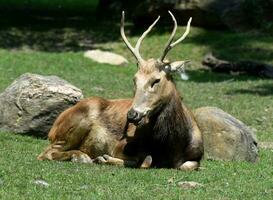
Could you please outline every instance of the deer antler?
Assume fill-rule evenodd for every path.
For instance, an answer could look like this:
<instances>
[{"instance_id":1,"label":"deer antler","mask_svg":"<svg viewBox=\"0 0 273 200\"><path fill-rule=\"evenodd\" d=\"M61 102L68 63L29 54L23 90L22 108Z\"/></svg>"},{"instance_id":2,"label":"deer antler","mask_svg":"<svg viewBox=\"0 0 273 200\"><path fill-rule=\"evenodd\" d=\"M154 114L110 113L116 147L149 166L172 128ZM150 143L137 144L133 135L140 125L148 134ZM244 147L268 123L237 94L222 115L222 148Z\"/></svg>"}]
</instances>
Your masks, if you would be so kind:
<instances>
[{"instance_id":1,"label":"deer antler","mask_svg":"<svg viewBox=\"0 0 273 200\"><path fill-rule=\"evenodd\" d=\"M160 18L160 16L157 17L157 18L142 35L138 40L135 47L132 47L132 46L126 37L124 31L124 27L125 13L126 12L122 11L121 25L120 32L123 40L128 48L134 56L139 63L142 63L144 61L139 52L139 50L141 43L146 36L152 29Z\"/></svg>"},{"instance_id":2,"label":"deer antler","mask_svg":"<svg viewBox=\"0 0 273 200\"><path fill-rule=\"evenodd\" d=\"M186 30L182 36L174 42L172 43L173 40L177 29L177 22L173 14L169 11L168 11L171 16L174 23L174 27L170 37L167 43L166 44L165 48L163 52L163 54L160 58L160 59L163 63L163 61L169 51L175 46L179 43L183 41L186 37L188 34L190 30L190 26L192 18L191 18L188 20Z\"/></svg>"}]
</instances>

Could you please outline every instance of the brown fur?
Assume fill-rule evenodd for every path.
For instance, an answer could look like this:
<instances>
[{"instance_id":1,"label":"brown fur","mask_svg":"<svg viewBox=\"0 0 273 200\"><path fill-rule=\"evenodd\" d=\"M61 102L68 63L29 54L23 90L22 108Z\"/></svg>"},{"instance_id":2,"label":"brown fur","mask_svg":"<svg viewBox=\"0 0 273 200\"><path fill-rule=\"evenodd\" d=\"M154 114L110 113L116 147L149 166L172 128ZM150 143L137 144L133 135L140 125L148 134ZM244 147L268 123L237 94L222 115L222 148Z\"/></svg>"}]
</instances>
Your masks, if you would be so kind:
<instances>
[{"instance_id":1,"label":"brown fur","mask_svg":"<svg viewBox=\"0 0 273 200\"><path fill-rule=\"evenodd\" d=\"M123 154L122 152L128 138L124 137L124 132L131 136L136 128L134 125L126 126L126 115L131 105L131 100L107 100L97 97L93 97L79 102L79 103L60 114L50 131L48 137L51 143L46 149L45 151L38 156L38 160L72 160L72 158L76 156L87 155L92 159L107 154L116 158L132 160L138 163L137 159L133 159Z\"/></svg>"}]
</instances>

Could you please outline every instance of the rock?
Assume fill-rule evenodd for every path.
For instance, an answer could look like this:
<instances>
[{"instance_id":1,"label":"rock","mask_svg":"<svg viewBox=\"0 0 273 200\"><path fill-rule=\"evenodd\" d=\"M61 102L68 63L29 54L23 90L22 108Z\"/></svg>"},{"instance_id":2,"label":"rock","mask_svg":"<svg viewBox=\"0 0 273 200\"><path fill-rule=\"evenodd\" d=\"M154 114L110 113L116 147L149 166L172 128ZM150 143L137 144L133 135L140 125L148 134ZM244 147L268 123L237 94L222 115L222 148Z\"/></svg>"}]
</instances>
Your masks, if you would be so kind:
<instances>
[{"instance_id":1,"label":"rock","mask_svg":"<svg viewBox=\"0 0 273 200\"><path fill-rule=\"evenodd\" d=\"M205 159L221 160L232 161L243 161L256 162L258 155L257 140L255 134L243 123L227 113L218 108L214 107L202 107L195 110L194 114L198 125L202 133L203 133L205 154L204 155Z\"/></svg>"},{"instance_id":2,"label":"rock","mask_svg":"<svg viewBox=\"0 0 273 200\"><path fill-rule=\"evenodd\" d=\"M178 182L177 184L180 188L185 189L197 189L195 188L203 187L203 185L199 183L191 181L180 181L182 182Z\"/></svg>"},{"instance_id":3,"label":"rock","mask_svg":"<svg viewBox=\"0 0 273 200\"><path fill-rule=\"evenodd\" d=\"M124 65L128 63L128 60L123 57L120 55L110 52L98 50L90 50L84 53L84 57L86 57L92 59L94 61L101 63L109 64L114 65Z\"/></svg>"},{"instance_id":4,"label":"rock","mask_svg":"<svg viewBox=\"0 0 273 200\"><path fill-rule=\"evenodd\" d=\"M83 97L81 90L70 84L66 81L61 79L56 76L44 76L27 73L22 75L11 84L4 92L0 94L0 130L24 134L30 134L38 136L46 136L55 119L61 112L75 104Z\"/></svg>"},{"instance_id":5,"label":"rock","mask_svg":"<svg viewBox=\"0 0 273 200\"><path fill-rule=\"evenodd\" d=\"M169 184L173 184L174 182L174 177L172 177L168 179L167 182Z\"/></svg>"},{"instance_id":6,"label":"rock","mask_svg":"<svg viewBox=\"0 0 273 200\"><path fill-rule=\"evenodd\" d=\"M43 180L36 180L35 179L34 184L44 187L48 187L49 185L50 184Z\"/></svg>"}]
</instances>

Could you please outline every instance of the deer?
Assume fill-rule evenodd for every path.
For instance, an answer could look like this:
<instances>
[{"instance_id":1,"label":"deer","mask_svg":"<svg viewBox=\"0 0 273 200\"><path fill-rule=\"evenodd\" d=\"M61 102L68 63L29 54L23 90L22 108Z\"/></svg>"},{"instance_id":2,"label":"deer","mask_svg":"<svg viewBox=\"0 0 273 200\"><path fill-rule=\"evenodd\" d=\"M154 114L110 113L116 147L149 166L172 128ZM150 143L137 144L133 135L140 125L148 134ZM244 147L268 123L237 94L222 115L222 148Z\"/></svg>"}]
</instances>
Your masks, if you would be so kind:
<instances>
[{"instance_id":1,"label":"deer","mask_svg":"<svg viewBox=\"0 0 273 200\"><path fill-rule=\"evenodd\" d=\"M140 37L136 43L135 47L132 46L126 37L124 29L125 14L123 10L121 19L120 34L125 44L137 61L137 71L133 78L134 86L134 95L133 99L105 99L101 97L91 97L80 101L75 105L67 109L58 116L49 132L48 136L50 143L46 149L38 156L38 160L45 160L68 161L83 163L90 163L107 164L126 167L145 168L155 167L156 168L171 168L185 170L195 170L199 169L201 160L204 152L202 135L191 111L186 107L180 94L173 80L173 73L183 69L188 60L171 62L164 58L170 50L185 39L190 30L191 17L187 24L186 30L182 36L175 41L174 40L177 28L177 22L173 14L168 10L174 24L172 32L159 59L150 58L146 60L141 57L139 49L143 40L159 20L160 16L156 19Z\"/></svg>"}]
</instances>

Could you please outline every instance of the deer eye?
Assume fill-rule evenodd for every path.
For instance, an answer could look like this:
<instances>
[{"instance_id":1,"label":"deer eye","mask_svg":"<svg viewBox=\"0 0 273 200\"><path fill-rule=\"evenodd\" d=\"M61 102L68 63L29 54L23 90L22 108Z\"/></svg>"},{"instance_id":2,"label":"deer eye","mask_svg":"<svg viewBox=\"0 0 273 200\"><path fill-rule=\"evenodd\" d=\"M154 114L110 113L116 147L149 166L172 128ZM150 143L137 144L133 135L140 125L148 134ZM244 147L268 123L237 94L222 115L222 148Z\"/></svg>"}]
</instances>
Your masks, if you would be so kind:
<instances>
[{"instance_id":1,"label":"deer eye","mask_svg":"<svg viewBox=\"0 0 273 200\"><path fill-rule=\"evenodd\" d=\"M161 79L156 79L152 82L151 87L152 88L161 81L159 80Z\"/></svg>"}]
</instances>

